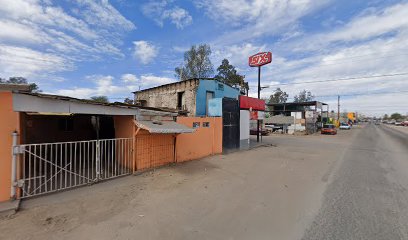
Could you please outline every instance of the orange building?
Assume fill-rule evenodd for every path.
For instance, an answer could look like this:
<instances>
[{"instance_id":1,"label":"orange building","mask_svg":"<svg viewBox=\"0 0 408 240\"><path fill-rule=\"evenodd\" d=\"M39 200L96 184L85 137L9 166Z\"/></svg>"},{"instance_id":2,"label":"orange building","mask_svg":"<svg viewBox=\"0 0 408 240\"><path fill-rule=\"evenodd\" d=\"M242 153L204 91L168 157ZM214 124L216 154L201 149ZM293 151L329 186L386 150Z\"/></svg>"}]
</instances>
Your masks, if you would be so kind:
<instances>
[{"instance_id":1,"label":"orange building","mask_svg":"<svg viewBox=\"0 0 408 240\"><path fill-rule=\"evenodd\" d=\"M187 117L179 118L176 123L177 112L150 108L144 108L123 104L104 104L91 101L52 95L27 93L22 87L0 85L0 113L2 117L0 127L0 201L5 201L11 198L25 198L76 187L133 173L135 171L152 168L171 163L191 160L222 152L222 117L194 118ZM13 132L15 136L13 144Z\"/></svg>"}]
</instances>

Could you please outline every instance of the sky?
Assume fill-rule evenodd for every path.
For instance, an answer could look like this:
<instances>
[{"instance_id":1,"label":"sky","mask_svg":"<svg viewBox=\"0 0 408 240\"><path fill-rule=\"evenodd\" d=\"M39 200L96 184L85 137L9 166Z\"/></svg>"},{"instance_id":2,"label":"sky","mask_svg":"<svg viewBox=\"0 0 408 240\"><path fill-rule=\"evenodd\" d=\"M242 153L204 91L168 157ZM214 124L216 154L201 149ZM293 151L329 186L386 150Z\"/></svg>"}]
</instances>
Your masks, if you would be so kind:
<instances>
[{"instance_id":1,"label":"sky","mask_svg":"<svg viewBox=\"0 0 408 240\"><path fill-rule=\"evenodd\" d=\"M408 1L381 0L225 0L60 0L0 0L0 78L20 76L38 84L44 93L58 94L81 98L102 95L108 96L111 101L122 101L127 97L132 98L132 91L177 81L173 69L183 64L183 53L193 45L206 43L212 47L211 59L215 70L224 58L228 59L250 84L250 96L257 97L257 69L248 66L248 57L260 51L270 51L273 55L272 63L262 67L261 85L268 88L262 90L261 96L267 98L278 87L287 92L291 102L296 94L304 89L312 92L318 100L330 104L330 110L337 110L337 94L341 97L341 111L353 111L370 116L396 112L408 115Z\"/></svg>"}]
</instances>

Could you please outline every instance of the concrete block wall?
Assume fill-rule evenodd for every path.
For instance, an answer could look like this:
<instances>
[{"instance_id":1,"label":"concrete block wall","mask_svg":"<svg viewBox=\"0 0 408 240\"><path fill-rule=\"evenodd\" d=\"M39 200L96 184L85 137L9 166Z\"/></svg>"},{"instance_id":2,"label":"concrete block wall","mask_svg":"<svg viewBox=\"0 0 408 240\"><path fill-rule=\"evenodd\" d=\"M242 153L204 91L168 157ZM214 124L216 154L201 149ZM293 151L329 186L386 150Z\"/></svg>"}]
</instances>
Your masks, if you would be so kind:
<instances>
[{"instance_id":1,"label":"concrete block wall","mask_svg":"<svg viewBox=\"0 0 408 240\"><path fill-rule=\"evenodd\" d=\"M173 84L169 84L149 89L139 92L135 92L135 101L139 101L143 100L147 102L145 106L150 107L163 107L167 108L176 109L178 102L178 92L184 92L183 99L183 106L185 106L187 111L189 111L189 116L194 116L196 109L196 104L195 100L196 96L196 90L199 84L199 80L186 80Z\"/></svg>"}]
</instances>

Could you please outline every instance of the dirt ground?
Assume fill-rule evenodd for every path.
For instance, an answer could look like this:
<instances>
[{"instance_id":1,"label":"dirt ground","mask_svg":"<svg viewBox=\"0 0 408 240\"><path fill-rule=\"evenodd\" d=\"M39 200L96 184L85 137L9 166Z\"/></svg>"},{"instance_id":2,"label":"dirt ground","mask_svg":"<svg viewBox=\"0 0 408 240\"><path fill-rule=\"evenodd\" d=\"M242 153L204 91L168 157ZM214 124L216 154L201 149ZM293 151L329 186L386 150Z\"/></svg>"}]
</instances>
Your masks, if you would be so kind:
<instances>
[{"instance_id":1,"label":"dirt ground","mask_svg":"<svg viewBox=\"0 0 408 240\"><path fill-rule=\"evenodd\" d=\"M274 145L225 155L220 155L163 168L136 176L129 176L65 192L22 201L21 210L15 215L0 220L0 239L7 239L280 239L300 239L306 229L312 222L320 207L323 193L331 178L331 174L336 168L345 150L360 129L356 128L350 131L340 131L337 136L298 136L276 135L262 138L265 143Z\"/></svg>"},{"instance_id":2,"label":"dirt ground","mask_svg":"<svg viewBox=\"0 0 408 240\"><path fill-rule=\"evenodd\" d=\"M394 129L405 133L408 134L408 127L404 126L387 125L384 126L386 126Z\"/></svg>"}]
</instances>

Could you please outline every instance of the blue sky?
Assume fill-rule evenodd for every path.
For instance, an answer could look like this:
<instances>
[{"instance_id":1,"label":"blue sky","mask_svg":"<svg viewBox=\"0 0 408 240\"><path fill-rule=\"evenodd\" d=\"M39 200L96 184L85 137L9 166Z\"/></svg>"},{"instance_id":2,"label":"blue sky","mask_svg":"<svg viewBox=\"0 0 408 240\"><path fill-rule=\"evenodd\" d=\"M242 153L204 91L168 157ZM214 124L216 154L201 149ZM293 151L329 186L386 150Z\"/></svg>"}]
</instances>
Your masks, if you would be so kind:
<instances>
[{"instance_id":1,"label":"blue sky","mask_svg":"<svg viewBox=\"0 0 408 240\"><path fill-rule=\"evenodd\" d=\"M256 97L256 86L257 70L247 66L247 57L260 51L273 51L273 63L262 68L262 85L271 87L263 90L262 96L267 97L279 86L292 97L302 89L310 90L319 100L328 102L335 110L337 94L342 95L342 110L356 111L370 115L397 112L407 113L408 86L407 75L358 79L347 81L310 84L301 84L308 81L403 73L408 73L408 1L357 0L351 1L319 0L257 0L253 1L239 0L198 0L194 1L170 0L154 1L98 0L0 0L0 76L4 78L12 76L22 76L38 84L44 92L83 98L98 95L108 95L112 101L121 101L125 97L131 97L132 91L175 81L174 68L182 64L184 51L194 44L208 43L212 49L211 59L215 69L223 58L228 58L249 81L251 88L250 94ZM299 83L295 85L279 85L294 82Z\"/></svg>"}]
</instances>

